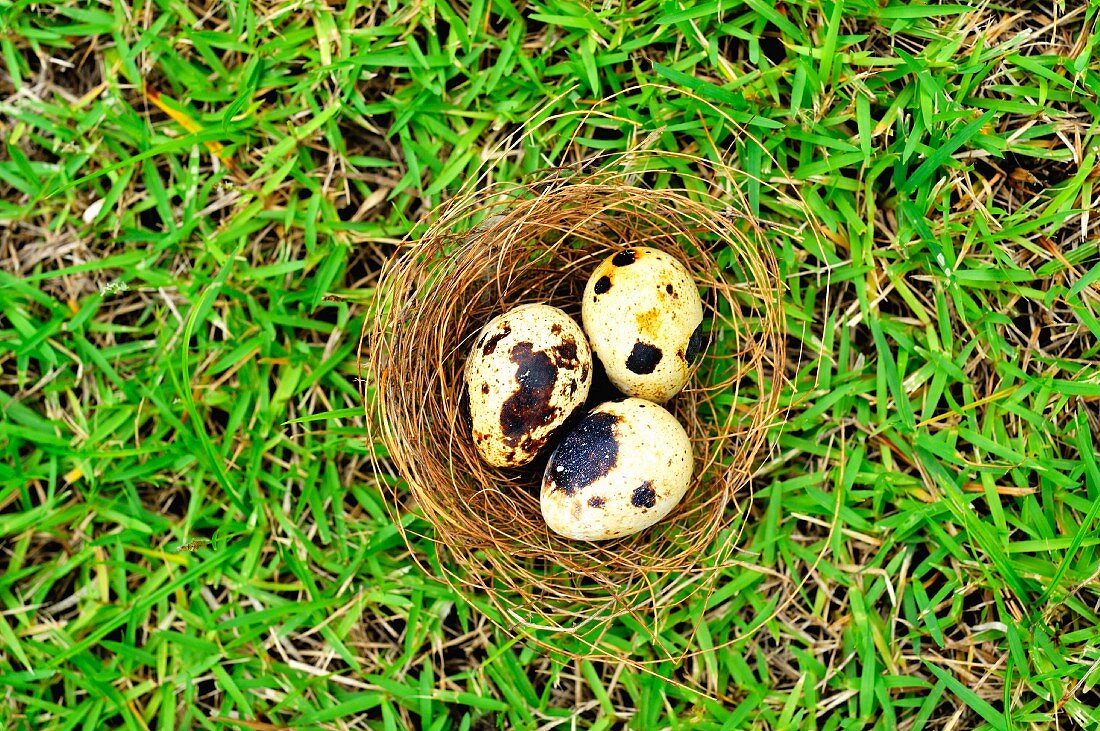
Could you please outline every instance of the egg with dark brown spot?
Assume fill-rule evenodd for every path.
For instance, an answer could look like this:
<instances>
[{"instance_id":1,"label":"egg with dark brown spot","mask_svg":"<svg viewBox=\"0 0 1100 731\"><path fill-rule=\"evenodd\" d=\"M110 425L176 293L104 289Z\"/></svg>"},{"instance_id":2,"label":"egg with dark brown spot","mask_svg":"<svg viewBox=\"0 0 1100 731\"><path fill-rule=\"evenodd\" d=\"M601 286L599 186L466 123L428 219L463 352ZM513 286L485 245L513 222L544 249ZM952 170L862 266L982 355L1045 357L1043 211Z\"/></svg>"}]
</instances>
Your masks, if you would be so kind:
<instances>
[{"instance_id":1,"label":"egg with dark brown spot","mask_svg":"<svg viewBox=\"0 0 1100 731\"><path fill-rule=\"evenodd\" d=\"M562 310L547 305L534 304L519 306L492 320L478 333L466 362L464 374L476 449L486 462L497 467L519 467L529 463L549 445L554 436L586 401L591 383L591 350L582 329Z\"/></svg>"},{"instance_id":2,"label":"egg with dark brown spot","mask_svg":"<svg viewBox=\"0 0 1100 731\"><path fill-rule=\"evenodd\" d=\"M617 252L600 263L589 278L582 301L582 322L595 354L603 364L609 381L624 394L663 403L681 391L687 383L703 345L703 308L698 289L687 268L675 257L665 252L646 247L633 247Z\"/></svg>"},{"instance_id":3,"label":"egg with dark brown spot","mask_svg":"<svg viewBox=\"0 0 1100 731\"><path fill-rule=\"evenodd\" d=\"M691 443L684 429L673 415L656 403L637 398L629 398L602 404L585 415L565 435L549 458L542 482L540 504L543 517L551 530L567 538L584 541L600 541L628 536L650 527L668 515L681 500L691 482L693 463Z\"/></svg>"}]
</instances>

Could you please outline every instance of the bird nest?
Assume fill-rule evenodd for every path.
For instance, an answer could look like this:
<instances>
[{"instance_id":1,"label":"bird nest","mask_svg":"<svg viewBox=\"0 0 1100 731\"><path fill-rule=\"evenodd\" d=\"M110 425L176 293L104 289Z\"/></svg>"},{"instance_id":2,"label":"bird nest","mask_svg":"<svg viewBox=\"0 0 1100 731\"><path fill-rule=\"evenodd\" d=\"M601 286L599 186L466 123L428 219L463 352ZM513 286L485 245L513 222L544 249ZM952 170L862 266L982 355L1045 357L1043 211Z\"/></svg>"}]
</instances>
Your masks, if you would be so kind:
<instances>
[{"instance_id":1,"label":"bird nest","mask_svg":"<svg viewBox=\"0 0 1100 731\"><path fill-rule=\"evenodd\" d=\"M423 234L403 247L382 269L374 308L364 328L361 362L372 442L379 472L400 478L384 489L396 524L416 554L425 545L413 532L420 531L435 549L424 567L487 605L494 620L554 647L554 633L569 632L594 649L610 622L629 613L641 628L692 592L713 589L713 579L735 551L751 475L780 412L778 379L782 379L785 330L780 308L782 284L768 229L747 215L747 202L716 175L710 178L711 194L693 189L651 189L639 183L639 174L606 167L600 172L545 171L528 184L491 184L445 204ZM579 322L582 291L593 268L612 252L631 246L653 247L672 253L687 265L703 294L707 346L686 389L666 405L684 426L692 442L696 467L685 497L666 519L636 535L595 544L572 541L550 532L540 515L539 490L545 456L526 469L496 469L483 462L474 446L465 401L463 369L477 332L492 318L522 303L546 303L563 309ZM608 397L596 384L588 407ZM431 530L418 529L408 514L421 515Z\"/></svg>"}]
</instances>

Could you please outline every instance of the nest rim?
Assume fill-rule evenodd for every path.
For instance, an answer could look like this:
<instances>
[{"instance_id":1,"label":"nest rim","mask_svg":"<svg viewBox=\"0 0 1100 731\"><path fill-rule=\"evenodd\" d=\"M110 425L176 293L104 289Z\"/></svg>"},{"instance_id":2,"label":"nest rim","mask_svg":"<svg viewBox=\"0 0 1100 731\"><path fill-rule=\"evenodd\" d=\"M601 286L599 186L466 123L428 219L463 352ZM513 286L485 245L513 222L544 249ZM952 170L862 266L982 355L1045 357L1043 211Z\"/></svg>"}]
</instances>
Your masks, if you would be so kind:
<instances>
[{"instance_id":1,"label":"nest rim","mask_svg":"<svg viewBox=\"0 0 1100 731\"><path fill-rule=\"evenodd\" d=\"M752 496L750 479L770 428L783 421L779 382L783 379L786 329L779 306L784 288L775 255L767 245L768 225L747 216L717 194L684 189L654 189L638 186L635 175L620 171L551 168L533 177L533 182L489 184L443 204L419 239L402 247L383 267L378 289L384 300L365 321L360 358L375 393L365 395L371 444L381 444L401 483L386 490L386 504L415 560L414 542L423 538L435 547L434 567L421 566L464 594L479 593L508 620L508 628L553 648L540 633L598 636L624 614L651 618L684 596L711 589L720 567L732 561ZM560 307L579 321L579 293L571 304L561 295L579 291L598 262L618 248L644 245L668 251L685 263L701 288L717 297L703 298L709 341L689 386L667 404L691 436L696 465L691 486L678 506L657 525L632 536L594 544L569 541L549 532L542 520L530 470L499 470L482 463L463 433L459 372L474 336L488 320L515 305L540 301ZM393 386L398 372L402 385L431 384L444 402L427 401L426 419L448 435L423 442L424 425ZM450 308L443 302L442 316L425 315L422 294L449 282ZM400 518L413 507L432 529L416 533ZM754 374L760 385L756 398L744 403L740 381ZM715 352L715 341L740 332L739 347ZM400 341L406 327L423 338L402 352ZM715 241L734 254L721 266L713 250ZM726 271L754 274L755 282L727 280ZM457 312L460 293L476 303ZM631 219L632 227L615 226L614 215ZM423 456L435 447L445 460ZM729 393L732 408L718 403ZM591 656L602 655L590 641Z\"/></svg>"}]
</instances>

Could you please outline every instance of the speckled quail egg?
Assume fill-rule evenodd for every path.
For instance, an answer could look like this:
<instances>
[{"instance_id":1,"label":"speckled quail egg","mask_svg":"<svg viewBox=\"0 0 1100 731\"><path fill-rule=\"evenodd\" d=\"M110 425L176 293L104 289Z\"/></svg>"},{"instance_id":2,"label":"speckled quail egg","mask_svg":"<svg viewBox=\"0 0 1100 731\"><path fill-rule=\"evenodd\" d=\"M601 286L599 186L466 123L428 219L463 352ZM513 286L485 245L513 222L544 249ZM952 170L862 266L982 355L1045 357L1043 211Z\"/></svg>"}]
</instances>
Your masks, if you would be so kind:
<instances>
[{"instance_id":1,"label":"speckled quail egg","mask_svg":"<svg viewBox=\"0 0 1100 731\"><path fill-rule=\"evenodd\" d=\"M610 382L624 394L663 403L681 391L687 383L703 342L703 306L697 287L684 265L673 256L653 248L635 247L622 250L609 257L596 268L587 283L582 302L582 321L594 353L602 363Z\"/></svg>"},{"instance_id":2,"label":"speckled quail egg","mask_svg":"<svg viewBox=\"0 0 1100 731\"><path fill-rule=\"evenodd\" d=\"M473 437L477 449L486 462L497 467L518 467L531 462L548 443L554 434L585 402L591 385L592 366L590 346L582 330L572 318L560 309L541 304L520 305L493 319L480 332L468 357L464 373L467 390Z\"/></svg>"},{"instance_id":3,"label":"speckled quail egg","mask_svg":"<svg viewBox=\"0 0 1100 731\"><path fill-rule=\"evenodd\" d=\"M551 455L544 473L540 501L542 514L550 529L570 539L586 541L599 541L627 536L648 528L669 514L686 492L692 477L693 459L689 438L677 419L660 405L637 397L602 404L585 415L564 437Z\"/></svg>"}]
</instances>

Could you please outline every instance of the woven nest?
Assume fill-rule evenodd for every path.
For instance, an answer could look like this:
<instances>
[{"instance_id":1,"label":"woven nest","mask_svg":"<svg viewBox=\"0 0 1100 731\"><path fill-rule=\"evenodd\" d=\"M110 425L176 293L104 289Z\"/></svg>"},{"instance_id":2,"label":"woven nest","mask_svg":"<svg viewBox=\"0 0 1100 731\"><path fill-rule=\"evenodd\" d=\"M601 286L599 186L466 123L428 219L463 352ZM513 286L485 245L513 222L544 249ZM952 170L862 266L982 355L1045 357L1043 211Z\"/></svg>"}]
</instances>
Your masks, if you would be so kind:
<instances>
[{"instance_id":1,"label":"woven nest","mask_svg":"<svg viewBox=\"0 0 1100 731\"><path fill-rule=\"evenodd\" d=\"M746 216L738 196L640 187L629 172L572 173L553 169L530 184L491 185L447 203L421 237L407 245L382 269L375 311L367 322L361 357L374 450L389 456L378 468L401 478L387 493L396 522L409 542L407 513L417 511L432 527L425 535L437 549L427 569L499 609L499 622L553 644L553 632L571 632L595 648L602 628L628 612L646 626L666 607L710 586L717 569L735 550L749 479L765 444L765 434L780 413L776 378L782 378L785 331L779 307L781 281L766 229ZM538 493L545 457L523 470L494 469L482 461L474 447L464 400L463 367L477 333L488 320L521 303L546 303L562 308L579 322L581 296L590 272L608 254L627 246L648 246L671 252L688 266L703 294L708 345L687 388L667 404L691 436L695 459L694 478L679 506L664 520L637 535L597 544L570 541L550 532L541 518Z\"/></svg>"}]
</instances>

